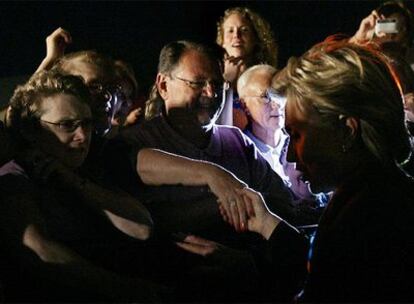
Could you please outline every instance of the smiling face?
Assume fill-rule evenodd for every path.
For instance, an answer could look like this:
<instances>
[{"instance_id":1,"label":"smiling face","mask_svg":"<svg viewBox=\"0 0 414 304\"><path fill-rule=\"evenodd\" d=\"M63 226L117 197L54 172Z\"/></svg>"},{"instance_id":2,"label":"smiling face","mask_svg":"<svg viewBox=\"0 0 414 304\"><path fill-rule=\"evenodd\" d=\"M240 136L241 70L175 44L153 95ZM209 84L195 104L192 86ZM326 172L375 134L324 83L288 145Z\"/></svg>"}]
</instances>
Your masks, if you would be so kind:
<instances>
[{"instance_id":1,"label":"smiling face","mask_svg":"<svg viewBox=\"0 0 414 304\"><path fill-rule=\"evenodd\" d=\"M34 135L34 144L43 151L51 155L68 167L74 169L79 167L83 162L88 154L91 136L92 127L90 123L91 117L91 112L88 105L79 101L74 95L61 94L57 94L43 98L39 110L42 114L39 118L40 128ZM69 121L85 121L85 124L79 126L74 130L69 132L57 124Z\"/></svg>"},{"instance_id":2,"label":"smiling face","mask_svg":"<svg viewBox=\"0 0 414 304\"><path fill-rule=\"evenodd\" d=\"M244 86L239 86L238 89L240 99L243 103L250 114L252 125L256 124L262 128L269 130L276 131L284 126L284 108L274 100L269 101L266 95L266 90L271 86L272 74L266 71L255 71Z\"/></svg>"},{"instance_id":3,"label":"smiling face","mask_svg":"<svg viewBox=\"0 0 414 304\"><path fill-rule=\"evenodd\" d=\"M218 111L222 101L220 95L223 81L218 63L211 60L204 54L194 50L188 50L182 56L176 68L168 75L159 74L157 77L157 85L160 93L165 102L167 115L178 112L194 119L202 126L209 124ZM207 80L208 84L205 84Z\"/></svg>"},{"instance_id":4,"label":"smiling face","mask_svg":"<svg viewBox=\"0 0 414 304\"><path fill-rule=\"evenodd\" d=\"M331 125L321 123L321 118L319 114L309 109L305 109L299 104L295 98L289 97L286 106L286 129L290 137L289 147L287 160L291 162L296 162L296 168L302 172L305 179L310 181L311 188L314 193L331 191L337 186L342 174L342 170L341 165L345 154L341 151L341 146L343 141L337 129Z\"/></svg>"},{"instance_id":5,"label":"smiling face","mask_svg":"<svg viewBox=\"0 0 414 304\"><path fill-rule=\"evenodd\" d=\"M222 26L223 34L223 43L222 47L225 49L229 56L239 57L246 58L251 57L257 41L256 35L250 21L241 15L237 13L233 13L227 17Z\"/></svg>"}]
</instances>

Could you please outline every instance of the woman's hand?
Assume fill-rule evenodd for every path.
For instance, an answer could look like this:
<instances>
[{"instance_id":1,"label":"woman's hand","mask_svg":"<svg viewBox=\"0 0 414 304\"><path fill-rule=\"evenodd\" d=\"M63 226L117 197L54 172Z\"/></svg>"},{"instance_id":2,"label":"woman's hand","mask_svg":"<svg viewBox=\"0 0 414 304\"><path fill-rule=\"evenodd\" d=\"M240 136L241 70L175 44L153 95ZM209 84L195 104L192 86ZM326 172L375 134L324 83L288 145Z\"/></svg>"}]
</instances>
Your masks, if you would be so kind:
<instances>
[{"instance_id":1,"label":"woman's hand","mask_svg":"<svg viewBox=\"0 0 414 304\"><path fill-rule=\"evenodd\" d=\"M245 188L240 190L235 190L243 196L246 210L249 210L249 215L247 222L247 227L249 231L257 232L262 235L265 239L269 239L272 233L276 227L282 220L278 217L270 212L267 207L261 194L249 188Z\"/></svg>"},{"instance_id":2,"label":"woman's hand","mask_svg":"<svg viewBox=\"0 0 414 304\"><path fill-rule=\"evenodd\" d=\"M209 166L206 173L207 183L212 193L217 196L221 215L222 215L223 219L233 226L238 231L243 231L247 230L246 223L247 223L248 211L245 206L244 200L240 192L236 190L241 189L247 186L247 185L230 172L218 166Z\"/></svg>"},{"instance_id":3,"label":"woman's hand","mask_svg":"<svg viewBox=\"0 0 414 304\"><path fill-rule=\"evenodd\" d=\"M361 21L360 26L356 33L355 33L353 37L351 37L350 42L353 43L362 45L368 43L373 39L375 32L375 27L377 20L382 19L384 19L384 16L379 16L377 12L373 10L370 15L366 17Z\"/></svg>"},{"instance_id":4,"label":"woman's hand","mask_svg":"<svg viewBox=\"0 0 414 304\"><path fill-rule=\"evenodd\" d=\"M224 72L223 76L225 80L229 82L234 86L242 71L244 70L242 68L244 64L243 58L239 57L230 56L224 59Z\"/></svg>"}]
</instances>

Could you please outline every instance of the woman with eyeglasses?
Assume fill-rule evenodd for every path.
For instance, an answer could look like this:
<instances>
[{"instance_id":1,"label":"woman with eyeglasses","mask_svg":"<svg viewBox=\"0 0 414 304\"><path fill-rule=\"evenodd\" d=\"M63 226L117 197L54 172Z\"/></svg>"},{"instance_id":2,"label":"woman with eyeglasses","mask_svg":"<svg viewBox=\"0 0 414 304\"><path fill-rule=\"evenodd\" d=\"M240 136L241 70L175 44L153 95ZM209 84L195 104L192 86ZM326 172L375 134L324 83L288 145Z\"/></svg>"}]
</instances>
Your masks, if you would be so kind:
<instances>
[{"instance_id":1,"label":"woman with eyeglasses","mask_svg":"<svg viewBox=\"0 0 414 304\"><path fill-rule=\"evenodd\" d=\"M148 211L137 200L116 189L103 188L85 177L80 168L88 153L93 125L89 92L80 77L66 76L53 72L38 72L25 84L17 88L10 102L10 110L7 129L21 148L15 159L0 168L0 183L2 203L0 207L1 236L7 245L3 250L6 263L11 265L2 269L5 285L4 290L6 301L71 301L132 300L145 301L154 299L154 289L144 283L125 279L104 269L116 268L122 253L122 243L131 239L146 240L150 235L152 221Z\"/></svg>"}]
</instances>

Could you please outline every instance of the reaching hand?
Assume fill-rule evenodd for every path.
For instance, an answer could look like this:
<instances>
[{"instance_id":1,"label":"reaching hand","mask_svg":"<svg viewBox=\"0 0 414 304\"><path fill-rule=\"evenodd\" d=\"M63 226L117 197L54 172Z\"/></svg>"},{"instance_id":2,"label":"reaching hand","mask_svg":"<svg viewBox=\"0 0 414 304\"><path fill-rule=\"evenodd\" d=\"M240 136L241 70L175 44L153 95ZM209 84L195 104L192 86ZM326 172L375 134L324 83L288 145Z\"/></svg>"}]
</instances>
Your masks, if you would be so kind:
<instances>
[{"instance_id":1,"label":"reaching hand","mask_svg":"<svg viewBox=\"0 0 414 304\"><path fill-rule=\"evenodd\" d=\"M281 219L269 211L265 203L261 194L249 188L245 188L241 190L235 190L243 196L245 205L247 210L251 210L249 212L250 216L248 217L247 226L248 230L261 234L264 238L268 239L273 231L276 227L281 221Z\"/></svg>"},{"instance_id":2,"label":"reaching hand","mask_svg":"<svg viewBox=\"0 0 414 304\"><path fill-rule=\"evenodd\" d=\"M212 169L208 172L207 183L211 191L217 196L220 210L223 219L233 226L238 231L243 231L247 230L246 224L248 215L248 211L246 208L242 195L235 190L241 189L247 186L245 183L240 180L230 172L222 168L214 166L209 168Z\"/></svg>"}]
</instances>

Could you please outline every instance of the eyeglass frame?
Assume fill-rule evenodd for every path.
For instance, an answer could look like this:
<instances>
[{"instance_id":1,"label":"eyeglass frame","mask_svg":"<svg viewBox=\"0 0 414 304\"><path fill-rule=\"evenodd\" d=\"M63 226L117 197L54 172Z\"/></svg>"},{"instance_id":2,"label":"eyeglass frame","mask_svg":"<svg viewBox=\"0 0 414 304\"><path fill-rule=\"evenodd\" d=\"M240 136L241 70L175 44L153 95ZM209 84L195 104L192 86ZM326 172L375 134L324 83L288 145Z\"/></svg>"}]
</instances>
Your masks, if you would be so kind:
<instances>
[{"instance_id":1,"label":"eyeglass frame","mask_svg":"<svg viewBox=\"0 0 414 304\"><path fill-rule=\"evenodd\" d=\"M221 92L224 90L228 90L230 86L228 82L227 81L219 82L204 80L196 81L187 79L177 76L175 76L171 74L170 77L172 79L177 79L185 83L186 83L186 85L195 90L201 90L205 88L209 85L213 88L214 93Z\"/></svg>"},{"instance_id":2,"label":"eyeglass frame","mask_svg":"<svg viewBox=\"0 0 414 304\"><path fill-rule=\"evenodd\" d=\"M84 129L92 129L95 122L93 118L86 118L84 119L73 119L63 120L59 122L53 122L41 119L38 121L53 125L58 126L59 129L67 133L72 133L76 131L80 126ZM72 123L72 127L66 127L65 128L64 123L70 123L68 122Z\"/></svg>"},{"instance_id":3,"label":"eyeglass frame","mask_svg":"<svg viewBox=\"0 0 414 304\"><path fill-rule=\"evenodd\" d=\"M280 94L279 92L272 88L268 88L262 95L257 95L253 96L253 95L244 96L244 98L259 98L264 99L266 100L261 102L266 105L271 104L271 102L273 102L280 106L280 108L284 108L286 105L286 97Z\"/></svg>"}]
</instances>

